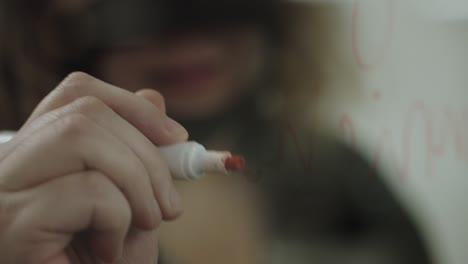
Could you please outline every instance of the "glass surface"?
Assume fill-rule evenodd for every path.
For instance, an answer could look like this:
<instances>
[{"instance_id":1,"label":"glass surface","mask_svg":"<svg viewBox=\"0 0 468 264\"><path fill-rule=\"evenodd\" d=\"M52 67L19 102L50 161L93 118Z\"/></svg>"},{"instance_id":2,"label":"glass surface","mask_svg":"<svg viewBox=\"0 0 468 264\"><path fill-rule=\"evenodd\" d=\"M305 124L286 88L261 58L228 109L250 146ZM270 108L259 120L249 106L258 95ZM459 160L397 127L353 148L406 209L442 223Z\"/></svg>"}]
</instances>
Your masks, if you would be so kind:
<instances>
[{"instance_id":1,"label":"glass surface","mask_svg":"<svg viewBox=\"0 0 468 264\"><path fill-rule=\"evenodd\" d=\"M464 201L467 188L468 130L467 80L468 4L462 1L355 0L351 1L197 1L151 0L129 1L67 0L51 1L4 0L0 5L0 130L18 130L39 102L71 71L83 71L116 86L135 92L144 88L157 90L164 97L167 114L182 124L189 132L190 138L210 149L230 151L245 156L246 170L232 175L209 174L199 181L175 183L182 196L185 210L179 219L162 223L159 234L160 263L434 263L461 264L466 262L468 239L466 225L468 214Z\"/></svg>"}]
</instances>

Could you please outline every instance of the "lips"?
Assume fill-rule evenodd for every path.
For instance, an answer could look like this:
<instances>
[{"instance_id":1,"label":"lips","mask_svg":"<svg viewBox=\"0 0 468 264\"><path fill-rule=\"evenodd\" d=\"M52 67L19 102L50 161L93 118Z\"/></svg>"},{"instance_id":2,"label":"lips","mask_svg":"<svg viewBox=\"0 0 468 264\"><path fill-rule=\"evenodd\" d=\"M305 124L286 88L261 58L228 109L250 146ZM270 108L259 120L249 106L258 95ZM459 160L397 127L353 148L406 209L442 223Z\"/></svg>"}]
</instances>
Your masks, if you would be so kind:
<instances>
[{"instance_id":1,"label":"lips","mask_svg":"<svg viewBox=\"0 0 468 264\"><path fill-rule=\"evenodd\" d=\"M218 77L219 79L220 71L220 67L218 67L213 63L194 63L190 64L168 67L156 71L152 73L152 82L165 92L170 93L191 93L206 91Z\"/></svg>"},{"instance_id":2,"label":"lips","mask_svg":"<svg viewBox=\"0 0 468 264\"><path fill-rule=\"evenodd\" d=\"M159 60L150 71L147 76L152 85L156 85L160 89L167 94L193 94L209 90L211 86L216 86L215 82L221 78L222 73L223 49L219 42L212 38L198 35L187 35L176 39L172 39L162 45L159 55Z\"/></svg>"}]
</instances>

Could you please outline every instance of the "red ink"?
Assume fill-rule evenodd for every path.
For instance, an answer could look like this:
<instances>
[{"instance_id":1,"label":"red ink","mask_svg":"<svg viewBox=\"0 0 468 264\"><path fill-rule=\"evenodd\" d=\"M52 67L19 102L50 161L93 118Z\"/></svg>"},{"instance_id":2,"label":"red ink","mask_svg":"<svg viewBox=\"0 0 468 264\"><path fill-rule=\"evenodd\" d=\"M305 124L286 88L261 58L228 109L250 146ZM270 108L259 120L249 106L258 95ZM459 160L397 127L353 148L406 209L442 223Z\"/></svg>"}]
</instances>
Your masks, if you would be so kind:
<instances>
[{"instance_id":1,"label":"red ink","mask_svg":"<svg viewBox=\"0 0 468 264\"><path fill-rule=\"evenodd\" d=\"M468 156L468 132L468 127L467 122L463 122L468 116L468 112L447 110L436 111L423 102L419 101L412 104L404 115L404 120L403 127L400 134L394 133L389 129L383 129L374 147L371 160L373 164L374 168L380 167L383 155L387 150L389 155L397 158L397 167L402 181L408 178L413 159L413 145L415 139L421 138L424 149L422 155L425 155L423 162L426 175L431 175L437 159L443 157L448 154L448 143L453 141L453 145L455 153L458 159L465 160ZM351 142L355 142L355 131L353 121L350 115L345 113L340 122L340 127L343 133L348 137ZM401 145L394 144L394 135L401 135ZM415 134L418 123L422 123L422 132Z\"/></svg>"},{"instance_id":2,"label":"red ink","mask_svg":"<svg viewBox=\"0 0 468 264\"><path fill-rule=\"evenodd\" d=\"M386 0L387 5L386 8L387 13L386 16L386 23L384 31L384 43L375 60L370 62L365 60L362 53L359 47L359 42L358 37L359 33L358 28L358 22L360 15L360 0L355 0L354 2L352 20L352 48L354 57L357 64L361 69L366 70L370 70L385 59L385 52L390 46L393 33L394 7L395 4L393 0Z\"/></svg>"},{"instance_id":3,"label":"red ink","mask_svg":"<svg viewBox=\"0 0 468 264\"><path fill-rule=\"evenodd\" d=\"M233 156L226 158L224 165L227 170L234 171L240 171L244 169L245 165L245 160L242 156L234 155Z\"/></svg>"},{"instance_id":4,"label":"red ink","mask_svg":"<svg viewBox=\"0 0 468 264\"><path fill-rule=\"evenodd\" d=\"M454 134L455 149L458 158L463 159L465 154L465 140L463 136L464 135L463 126L464 122L463 118L463 114L456 115L453 111L449 110L448 110L445 112L447 118L450 122L452 130L453 128Z\"/></svg>"},{"instance_id":5,"label":"red ink","mask_svg":"<svg viewBox=\"0 0 468 264\"><path fill-rule=\"evenodd\" d=\"M377 102L380 101L382 96L380 91L374 91L372 95L373 100Z\"/></svg>"},{"instance_id":6,"label":"red ink","mask_svg":"<svg viewBox=\"0 0 468 264\"><path fill-rule=\"evenodd\" d=\"M405 180L410 172L413 159L413 144L415 139L421 138L424 149L423 155L425 155L423 162L426 174L430 175L437 159L447 154L448 143L453 139L454 145L458 159L468 159L468 122L463 122L468 116L468 112L436 111L423 102L419 101L410 105L403 115L403 128L397 131L385 128L376 131L381 131L373 150L371 160L374 169L380 168L385 154L395 158L396 168L399 172L401 180ZM287 120L276 125L277 135L276 141L271 145L271 153L275 153L270 159L262 161L259 168L263 170L262 167L268 168L272 167L279 168L287 158L285 154L291 150L294 157L289 157L289 161L297 159L305 174L311 171L314 152L309 152L311 146L305 145L291 121ZM356 135L357 131L352 116L348 113L344 113L340 119L339 126L351 148L357 148ZM265 171L245 169L244 173L257 182ZM226 168L238 169L244 166L242 158L242 166L240 161L226 161ZM418 128L417 124L422 124L422 132L417 134Z\"/></svg>"},{"instance_id":7,"label":"red ink","mask_svg":"<svg viewBox=\"0 0 468 264\"><path fill-rule=\"evenodd\" d=\"M439 137L440 142L436 143L434 133L434 119L432 111L422 102L416 102L410 109L405 121L402 138L402 177L407 177L409 170L409 165L411 157L412 133L414 126L417 121L415 117L418 113L424 122L424 133L426 149L426 174L431 175L431 167L435 157L440 157L444 152L447 133Z\"/></svg>"},{"instance_id":8,"label":"red ink","mask_svg":"<svg viewBox=\"0 0 468 264\"><path fill-rule=\"evenodd\" d=\"M354 128L353 121L350 115L345 113L342 117L340 121L340 127L343 131L348 137L347 139L352 147L354 148L356 145L355 129Z\"/></svg>"}]
</instances>

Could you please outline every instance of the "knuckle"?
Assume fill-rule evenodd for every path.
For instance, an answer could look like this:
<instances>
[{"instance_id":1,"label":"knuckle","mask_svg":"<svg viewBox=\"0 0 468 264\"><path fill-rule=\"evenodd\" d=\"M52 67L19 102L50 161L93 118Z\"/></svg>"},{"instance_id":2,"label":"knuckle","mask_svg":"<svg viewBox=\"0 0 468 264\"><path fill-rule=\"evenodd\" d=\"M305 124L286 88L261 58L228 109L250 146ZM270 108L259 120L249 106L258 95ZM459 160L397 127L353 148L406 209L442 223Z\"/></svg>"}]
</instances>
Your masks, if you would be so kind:
<instances>
[{"instance_id":1,"label":"knuckle","mask_svg":"<svg viewBox=\"0 0 468 264\"><path fill-rule=\"evenodd\" d=\"M160 102L164 102L165 100L164 96L159 92L155 90L149 90L151 91L151 95L154 99L156 101Z\"/></svg>"},{"instance_id":2,"label":"knuckle","mask_svg":"<svg viewBox=\"0 0 468 264\"><path fill-rule=\"evenodd\" d=\"M152 171L150 177L151 177L151 181L153 185L154 190L157 192L159 192L168 188L169 186L170 188L170 175L168 171L159 169L156 171Z\"/></svg>"},{"instance_id":3,"label":"knuckle","mask_svg":"<svg viewBox=\"0 0 468 264\"><path fill-rule=\"evenodd\" d=\"M158 152L156 152L154 162L153 161L151 168L150 166L149 172L152 182L156 187L160 186L165 187L170 184L172 178L171 177L169 169L167 163L163 160L162 155Z\"/></svg>"},{"instance_id":4,"label":"knuckle","mask_svg":"<svg viewBox=\"0 0 468 264\"><path fill-rule=\"evenodd\" d=\"M131 210L129 205L127 201L119 202L115 203L115 198L112 202L114 202L113 206L109 206L116 216L111 218L107 221L107 226L111 229L115 230L120 229L126 229L130 226L132 218L132 215Z\"/></svg>"},{"instance_id":5,"label":"knuckle","mask_svg":"<svg viewBox=\"0 0 468 264\"><path fill-rule=\"evenodd\" d=\"M110 218L107 222L107 227L112 230L125 229L126 229L130 226L131 220L132 217L129 209L127 210L121 210L121 208L118 209L120 210L115 210L116 213L117 211L116 217L114 217ZM121 207L127 203L123 203L122 205L117 206Z\"/></svg>"},{"instance_id":6,"label":"knuckle","mask_svg":"<svg viewBox=\"0 0 468 264\"><path fill-rule=\"evenodd\" d=\"M157 106L158 110L162 112L166 112L165 99L162 94L158 93L160 92L155 91L153 95L153 99L151 99L156 106Z\"/></svg>"},{"instance_id":7,"label":"knuckle","mask_svg":"<svg viewBox=\"0 0 468 264\"><path fill-rule=\"evenodd\" d=\"M155 90L150 90L154 92L154 95L158 97L159 99L164 100L164 96L159 91Z\"/></svg>"},{"instance_id":8,"label":"knuckle","mask_svg":"<svg viewBox=\"0 0 468 264\"><path fill-rule=\"evenodd\" d=\"M83 137L87 132L87 130L90 126L90 121L86 115L79 113L73 113L66 116L59 120L56 125L55 128L58 136L62 138L69 139L75 139Z\"/></svg>"},{"instance_id":9,"label":"knuckle","mask_svg":"<svg viewBox=\"0 0 468 264\"><path fill-rule=\"evenodd\" d=\"M92 171L83 174L81 178L81 186L87 193L89 198L96 202L94 204L101 204L103 209L116 216L111 218L106 225L111 229L117 229L128 226L130 224L132 215L130 206L124 196L120 192L118 188L113 184L111 180L103 174L96 171Z\"/></svg>"},{"instance_id":10,"label":"knuckle","mask_svg":"<svg viewBox=\"0 0 468 264\"><path fill-rule=\"evenodd\" d=\"M157 93L156 97L161 99L156 99L153 93L153 91L151 91L151 95L149 100L145 98L138 96L134 98L136 104L138 104L141 108L142 114L146 117L154 119L155 118L160 118L164 120L165 117L166 119L166 115L163 109L161 109L153 104L157 101L160 102L164 103L164 97L158 93Z\"/></svg>"},{"instance_id":11,"label":"knuckle","mask_svg":"<svg viewBox=\"0 0 468 264\"><path fill-rule=\"evenodd\" d=\"M62 81L58 87L59 91L67 93L70 92L74 94L78 94L81 87L86 86L92 83L95 79L94 77L83 72L72 72Z\"/></svg>"},{"instance_id":12,"label":"knuckle","mask_svg":"<svg viewBox=\"0 0 468 264\"><path fill-rule=\"evenodd\" d=\"M98 172L92 171L82 174L81 181L81 186L88 192L90 196L97 198L102 198L107 195L112 186L112 183L105 176Z\"/></svg>"},{"instance_id":13,"label":"knuckle","mask_svg":"<svg viewBox=\"0 0 468 264\"><path fill-rule=\"evenodd\" d=\"M115 220L114 226L117 227L129 227L132 220L132 214L130 205L124 197L124 196L120 195L120 200L112 199L110 202L117 208L116 211L118 211L119 217L115 217L118 219L113 219L114 222Z\"/></svg>"},{"instance_id":14,"label":"knuckle","mask_svg":"<svg viewBox=\"0 0 468 264\"><path fill-rule=\"evenodd\" d=\"M87 96L79 98L75 101L76 107L76 111L82 113L91 113L104 112L109 110L109 108L103 101L96 97L92 96Z\"/></svg>"},{"instance_id":15,"label":"knuckle","mask_svg":"<svg viewBox=\"0 0 468 264\"><path fill-rule=\"evenodd\" d=\"M86 73L78 71L76 71L71 73L65 78L64 82L67 83L72 83L76 82L81 83L86 83L93 80L95 78L90 75Z\"/></svg>"}]
</instances>

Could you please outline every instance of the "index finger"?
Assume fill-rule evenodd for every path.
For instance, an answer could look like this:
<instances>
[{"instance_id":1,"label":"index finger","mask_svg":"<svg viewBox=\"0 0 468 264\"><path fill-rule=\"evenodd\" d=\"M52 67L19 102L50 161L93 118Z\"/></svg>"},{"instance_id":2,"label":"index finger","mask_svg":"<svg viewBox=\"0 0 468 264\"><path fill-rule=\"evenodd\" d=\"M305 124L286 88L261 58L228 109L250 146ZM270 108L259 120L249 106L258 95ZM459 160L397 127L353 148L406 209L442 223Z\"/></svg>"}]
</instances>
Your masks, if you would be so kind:
<instances>
[{"instance_id":1,"label":"index finger","mask_svg":"<svg viewBox=\"0 0 468 264\"><path fill-rule=\"evenodd\" d=\"M159 109L149 101L126 90L104 82L85 73L79 72L74 72L67 77L46 97L42 101L29 118L25 125L26 126L33 120L49 111L56 109L72 102L81 97L89 96L98 98L107 105L120 116L126 120L145 135L149 139L155 144L160 145L164 145L176 143L187 139L188 135L187 131L179 124L171 118L167 117L165 113Z\"/></svg>"}]
</instances>

